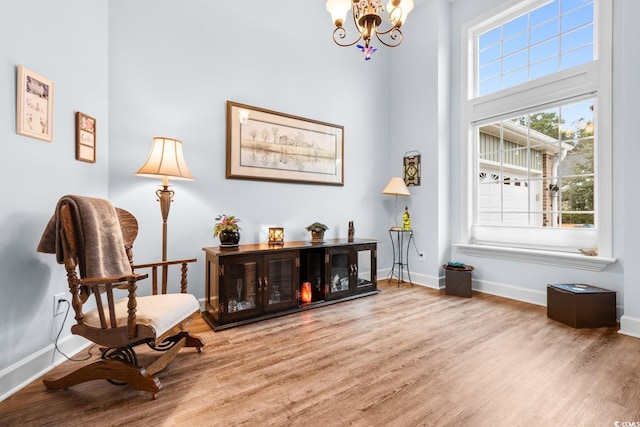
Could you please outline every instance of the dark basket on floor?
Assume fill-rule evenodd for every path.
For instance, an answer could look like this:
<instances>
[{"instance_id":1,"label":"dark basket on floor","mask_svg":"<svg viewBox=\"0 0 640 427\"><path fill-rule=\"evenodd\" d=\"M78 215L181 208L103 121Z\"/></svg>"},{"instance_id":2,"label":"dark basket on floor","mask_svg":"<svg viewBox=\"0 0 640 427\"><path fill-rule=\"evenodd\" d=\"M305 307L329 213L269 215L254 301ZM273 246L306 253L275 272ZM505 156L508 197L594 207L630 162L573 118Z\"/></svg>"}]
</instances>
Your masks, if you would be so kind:
<instances>
[{"instance_id":1,"label":"dark basket on floor","mask_svg":"<svg viewBox=\"0 0 640 427\"><path fill-rule=\"evenodd\" d=\"M452 295L470 298L472 293L472 272L475 268L473 266L467 265L463 267L453 266L446 264L442 266L445 271L445 289L446 295Z\"/></svg>"},{"instance_id":2,"label":"dark basket on floor","mask_svg":"<svg viewBox=\"0 0 640 427\"><path fill-rule=\"evenodd\" d=\"M464 267L451 266L447 264L446 264L442 266L445 270L460 271L473 271L474 269L474 267L469 265L465 265Z\"/></svg>"}]
</instances>

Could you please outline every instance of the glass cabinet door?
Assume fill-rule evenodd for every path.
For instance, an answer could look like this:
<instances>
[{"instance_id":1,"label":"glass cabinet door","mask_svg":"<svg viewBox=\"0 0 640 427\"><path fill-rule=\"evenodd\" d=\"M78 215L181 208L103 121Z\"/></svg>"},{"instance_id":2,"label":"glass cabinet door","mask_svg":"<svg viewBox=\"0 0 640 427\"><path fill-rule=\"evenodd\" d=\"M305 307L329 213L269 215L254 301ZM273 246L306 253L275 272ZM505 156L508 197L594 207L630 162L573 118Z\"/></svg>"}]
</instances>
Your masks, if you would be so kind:
<instances>
[{"instance_id":1,"label":"glass cabinet door","mask_svg":"<svg viewBox=\"0 0 640 427\"><path fill-rule=\"evenodd\" d=\"M311 290L312 294L311 298L311 302L317 302L325 300L325 251L323 248L306 250L301 254L301 259L300 274L301 274L299 291L302 295L302 282L309 282L311 286Z\"/></svg>"},{"instance_id":2,"label":"glass cabinet door","mask_svg":"<svg viewBox=\"0 0 640 427\"><path fill-rule=\"evenodd\" d=\"M263 262L264 267L264 271L261 278L262 282L263 302L264 300L263 309L266 311L279 310L288 307L296 307L298 304L297 288L298 276L298 260L296 252L285 252L276 254L266 255Z\"/></svg>"},{"instance_id":3,"label":"glass cabinet door","mask_svg":"<svg viewBox=\"0 0 640 427\"><path fill-rule=\"evenodd\" d=\"M253 315L259 308L261 302L258 290L259 266L254 257L244 260L240 257L231 261L225 263L222 277L221 296L222 311L232 317L236 317L240 318L249 315Z\"/></svg>"},{"instance_id":4,"label":"glass cabinet door","mask_svg":"<svg viewBox=\"0 0 640 427\"><path fill-rule=\"evenodd\" d=\"M327 250L328 261L327 276L325 293L327 299L338 298L348 295L350 291L352 282L352 277L355 272L355 266L349 248L331 248Z\"/></svg>"},{"instance_id":5,"label":"glass cabinet door","mask_svg":"<svg viewBox=\"0 0 640 427\"><path fill-rule=\"evenodd\" d=\"M376 251L375 246L367 245L357 247L357 253L356 255L357 259L355 291L358 293L371 291L376 289L376 282L377 278L376 267L377 269L376 260Z\"/></svg>"}]
</instances>

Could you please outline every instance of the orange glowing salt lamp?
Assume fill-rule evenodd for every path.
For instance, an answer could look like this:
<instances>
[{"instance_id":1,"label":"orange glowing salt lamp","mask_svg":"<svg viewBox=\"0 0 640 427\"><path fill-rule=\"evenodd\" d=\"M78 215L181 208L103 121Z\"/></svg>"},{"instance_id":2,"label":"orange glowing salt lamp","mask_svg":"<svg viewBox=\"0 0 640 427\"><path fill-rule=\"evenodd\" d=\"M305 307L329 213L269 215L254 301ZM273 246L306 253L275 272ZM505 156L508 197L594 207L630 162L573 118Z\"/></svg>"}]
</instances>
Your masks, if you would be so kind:
<instances>
[{"instance_id":1,"label":"orange glowing salt lamp","mask_svg":"<svg viewBox=\"0 0 640 427\"><path fill-rule=\"evenodd\" d=\"M310 303L312 299L312 294L311 283L309 282L305 282L302 284L301 301L304 303Z\"/></svg>"}]
</instances>

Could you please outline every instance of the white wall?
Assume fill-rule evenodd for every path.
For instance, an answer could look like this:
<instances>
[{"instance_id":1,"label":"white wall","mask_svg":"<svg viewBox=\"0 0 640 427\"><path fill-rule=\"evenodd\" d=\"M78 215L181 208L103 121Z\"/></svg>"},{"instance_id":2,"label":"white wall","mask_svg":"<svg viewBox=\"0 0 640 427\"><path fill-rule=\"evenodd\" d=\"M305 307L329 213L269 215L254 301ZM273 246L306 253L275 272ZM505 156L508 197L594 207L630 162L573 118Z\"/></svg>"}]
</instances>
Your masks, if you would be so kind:
<instances>
[{"instance_id":1,"label":"white wall","mask_svg":"<svg viewBox=\"0 0 640 427\"><path fill-rule=\"evenodd\" d=\"M450 63L449 58L450 40L450 3L446 0L430 0L414 10L407 20L404 40L401 47L392 51L391 88L389 96L391 125L390 154L389 160L392 176L403 176L403 157L406 152L416 150L421 153L421 185L409 187L412 196L399 198L398 203L400 208L408 205L411 216L411 226L414 231L415 245L410 244L408 261L412 280L430 287L439 287L441 266L447 260L450 249L449 241L450 193L449 180L450 132ZM418 251L425 252L425 262L418 261Z\"/></svg>"},{"instance_id":2,"label":"white wall","mask_svg":"<svg viewBox=\"0 0 640 427\"><path fill-rule=\"evenodd\" d=\"M640 54L637 43L640 38L640 29L636 18L640 15L640 2L634 0L614 1L614 53L614 143L614 170L617 170L618 179L614 181L614 202L617 206L614 227L618 229L616 236L617 246L622 248L619 262L625 267L623 276L624 290L624 314L621 319L621 332L640 337L640 286L638 286L638 274L633 267L640 258L640 223L637 218L640 207L640 194L637 190L637 161L640 157L640 147L637 141L637 121L640 116L640 82L638 78L638 70L640 66Z\"/></svg>"},{"instance_id":3,"label":"white wall","mask_svg":"<svg viewBox=\"0 0 640 427\"><path fill-rule=\"evenodd\" d=\"M287 0L275 5L253 0L216 5L206 1L59 1L33 0L1 5L0 37L17 41L3 48L4 68L0 71L4 117L0 129L11 154L1 158L4 183L16 182L2 206L0 219L5 236L0 264L3 280L1 291L0 400L62 359L52 351L52 343L62 318L52 319L52 295L68 291L64 268L56 264L53 256L35 253L41 233L59 197L71 193L110 198L115 204L131 210L139 219L141 231L134 251L138 262L160 259L161 217L154 192L160 182L132 175L147 157L152 137L160 134L184 140L186 160L197 181L172 183L176 193L169 220L169 257L196 257L201 261L190 270L190 290L202 299L204 295L204 267L202 247L219 244L211 235L215 216L221 212L241 217L243 243L265 241L268 225L284 225L287 240L309 239L304 227L317 220L329 225L328 237L346 236L348 221L355 220L356 236L380 239L379 266L391 265L390 246L386 241L386 227L392 212L381 192L389 177L389 107L388 103L389 51L381 49L374 60L365 62L358 48L338 48L331 40L332 25L322 2L316 4ZM340 187L230 180L224 179L226 116L226 99L345 126L345 185ZM51 144L15 135L15 65L24 64L55 82L55 141ZM91 164L75 161L74 114L77 109L95 117L98 123L98 162ZM70 318L62 334L61 345L77 352L82 342L69 334ZM316 16L320 19L292 20L300 16Z\"/></svg>"},{"instance_id":4,"label":"white wall","mask_svg":"<svg viewBox=\"0 0 640 427\"><path fill-rule=\"evenodd\" d=\"M31 374L37 374L40 369L48 369L60 360L60 356L54 357L52 342L63 318L53 318L53 294L68 291L64 268L56 263L53 255L36 253L36 249L42 232L53 211L56 201L64 194L83 194L104 197L108 195L108 116L107 69L108 61L107 4L105 0L22 0L13 2L5 1L0 2L0 60L0 140L4 149L0 159L0 175L3 185L3 199L0 203L0 229L2 233L0 244L0 384L0 399L25 379L12 376L17 367L28 360L31 364ZM19 63L53 81L55 86L54 111L54 140L50 143L18 135L15 131L16 115L16 67ZM75 161L75 111L81 111L97 118L97 164Z\"/></svg>"},{"instance_id":5,"label":"white wall","mask_svg":"<svg viewBox=\"0 0 640 427\"><path fill-rule=\"evenodd\" d=\"M169 217L169 258L197 257L199 261L190 271L190 290L201 299L204 295L204 247L219 245L212 235L214 218L221 213L235 215L241 219L241 243L265 242L268 226L284 226L286 240L305 240L310 237L304 227L317 220L330 226L326 237L346 237L348 221L355 221L356 236L381 239L381 267L391 265L386 233L388 215L381 191L389 178L389 114L388 91L390 50L381 48L369 62L356 47L340 48L331 40L332 24L323 2L243 0L231 2L152 0L110 0L110 54L109 69L110 131L110 198L117 204L131 210L139 219L141 230L134 251L137 261L145 262L159 257L161 232L160 210L154 193L160 181L132 175L146 160L153 136L169 136L183 140L186 161L195 178L195 182L173 181L176 193ZM225 179L226 104L228 100L344 126L344 187Z\"/></svg>"}]
</instances>

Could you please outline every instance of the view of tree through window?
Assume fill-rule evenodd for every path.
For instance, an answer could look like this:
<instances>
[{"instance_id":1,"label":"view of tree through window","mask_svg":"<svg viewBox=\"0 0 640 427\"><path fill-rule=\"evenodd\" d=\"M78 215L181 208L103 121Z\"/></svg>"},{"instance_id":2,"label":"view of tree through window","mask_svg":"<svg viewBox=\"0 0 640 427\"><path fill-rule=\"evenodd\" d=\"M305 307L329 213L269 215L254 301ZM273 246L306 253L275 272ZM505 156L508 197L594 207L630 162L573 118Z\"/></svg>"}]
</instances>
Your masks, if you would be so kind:
<instances>
[{"instance_id":1,"label":"view of tree through window","mask_svg":"<svg viewBox=\"0 0 640 427\"><path fill-rule=\"evenodd\" d=\"M592 99L484 125L479 127L478 186L478 224L545 227L593 227L594 220L594 100Z\"/></svg>"}]
</instances>

